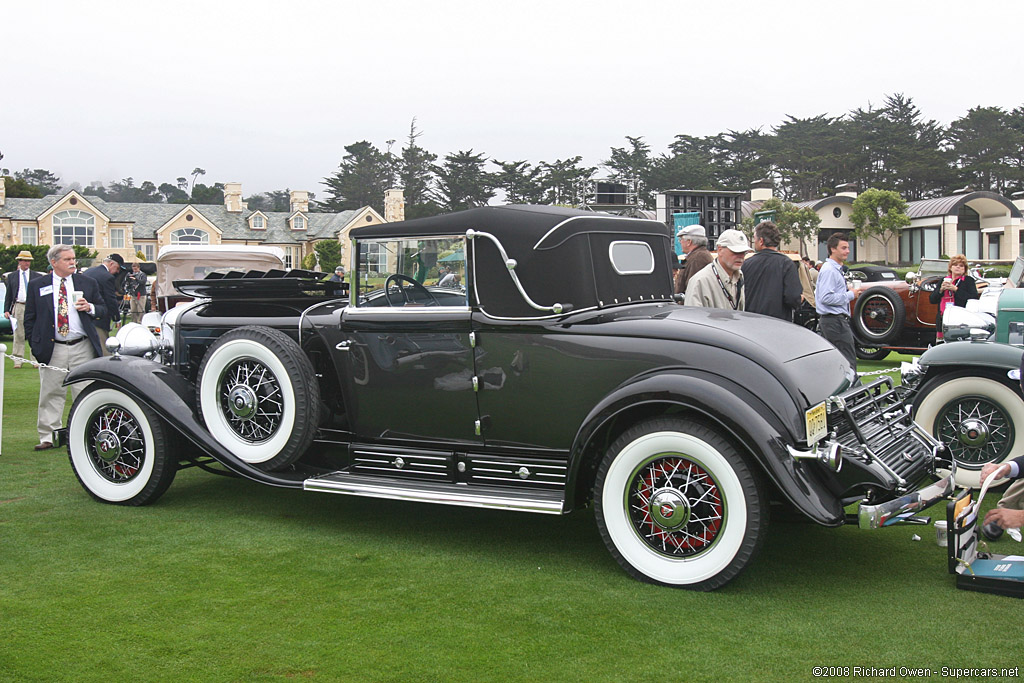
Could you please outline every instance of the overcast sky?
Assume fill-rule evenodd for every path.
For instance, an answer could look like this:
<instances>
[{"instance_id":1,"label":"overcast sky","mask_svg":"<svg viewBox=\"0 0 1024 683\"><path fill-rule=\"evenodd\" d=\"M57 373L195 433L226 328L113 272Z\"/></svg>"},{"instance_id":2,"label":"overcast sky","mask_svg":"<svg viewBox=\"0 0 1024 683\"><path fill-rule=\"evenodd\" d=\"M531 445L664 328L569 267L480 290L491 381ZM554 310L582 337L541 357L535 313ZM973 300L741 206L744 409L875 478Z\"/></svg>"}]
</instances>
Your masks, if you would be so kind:
<instances>
[{"instance_id":1,"label":"overcast sky","mask_svg":"<svg viewBox=\"0 0 1024 683\"><path fill-rule=\"evenodd\" d=\"M3 4L0 14L3 85L0 89L0 167L47 168L69 182L109 181L131 176L137 181L172 182L198 166L207 170L203 183L241 181L245 195L288 187L323 194L322 179L336 169L346 145L365 139L384 149L389 139L400 149L416 116L421 146L439 155L471 148L494 159L540 161L582 155L586 164L597 165L628 135L645 137L656 153L664 151L677 133L698 136L759 127L767 131L790 116L836 115L883 102L885 95L902 91L930 118L946 125L976 106L1024 106L1019 78L1024 69L1024 4L1018 0L842 2L824 0L688 2L518 0L336 1L140 2L46 0Z\"/></svg>"}]
</instances>

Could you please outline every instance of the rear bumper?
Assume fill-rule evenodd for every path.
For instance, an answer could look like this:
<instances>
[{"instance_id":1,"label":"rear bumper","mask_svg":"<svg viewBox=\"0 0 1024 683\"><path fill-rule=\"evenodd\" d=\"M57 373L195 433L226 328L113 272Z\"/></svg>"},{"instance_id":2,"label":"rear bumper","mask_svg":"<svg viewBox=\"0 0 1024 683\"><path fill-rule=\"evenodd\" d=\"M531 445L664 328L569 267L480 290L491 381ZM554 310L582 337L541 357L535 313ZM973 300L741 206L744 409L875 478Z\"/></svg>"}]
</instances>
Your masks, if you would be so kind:
<instances>
[{"instance_id":1,"label":"rear bumper","mask_svg":"<svg viewBox=\"0 0 1024 683\"><path fill-rule=\"evenodd\" d=\"M912 522L912 518L918 513L951 495L955 487L955 477L956 465L953 461L949 474L938 481L913 492L895 499L874 505L860 504L858 512L858 526L863 529L875 529L900 523Z\"/></svg>"}]
</instances>

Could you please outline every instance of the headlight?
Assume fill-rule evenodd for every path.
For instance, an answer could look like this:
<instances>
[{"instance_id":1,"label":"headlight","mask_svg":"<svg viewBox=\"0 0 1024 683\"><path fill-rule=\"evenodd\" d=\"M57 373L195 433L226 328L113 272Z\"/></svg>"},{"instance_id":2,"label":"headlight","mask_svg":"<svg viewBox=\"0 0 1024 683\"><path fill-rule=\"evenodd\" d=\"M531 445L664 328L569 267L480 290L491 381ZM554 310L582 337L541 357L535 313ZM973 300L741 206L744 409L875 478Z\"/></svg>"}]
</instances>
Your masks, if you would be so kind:
<instances>
[{"instance_id":1,"label":"headlight","mask_svg":"<svg viewBox=\"0 0 1024 683\"><path fill-rule=\"evenodd\" d=\"M964 308L949 305L944 311L942 319L943 334L946 341L951 341L967 339L985 340L994 336L996 329L996 319L989 313L969 311Z\"/></svg>"},{"instance_id":2,"label":"headlight","mask_svg":"<svg viewBox=\"0 0 1024 683\"><path fill-rule=\"evenodd\" d=\"M146 326L135 323L127 323L118 331L115 338L118 352L122 355L141 356L157 351L161 348L162 344L160 340L152 334ZM108 339L108 348L114 350L114 345Z\"/></svg>"}]
</instances>

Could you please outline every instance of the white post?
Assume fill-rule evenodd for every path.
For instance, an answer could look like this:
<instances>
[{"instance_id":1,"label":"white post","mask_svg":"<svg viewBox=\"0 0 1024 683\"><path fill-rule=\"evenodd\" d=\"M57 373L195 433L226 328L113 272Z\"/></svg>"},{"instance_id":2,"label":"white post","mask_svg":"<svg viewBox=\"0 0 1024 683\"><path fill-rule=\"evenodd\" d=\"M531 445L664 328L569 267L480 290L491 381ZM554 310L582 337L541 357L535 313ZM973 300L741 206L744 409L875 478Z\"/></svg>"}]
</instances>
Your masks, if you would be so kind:
<instances>
[{"instance_id":1,"label":"white post","mask_svg":"<svg viewBox=\"0 0 1024 683\"><path fill-rule=\"evenodd\" d=\"M2 455L2 437L4 390L5 370L6 362L7 346L4 344L0 344L0 455Z\"/></svg>"}]
</instances>

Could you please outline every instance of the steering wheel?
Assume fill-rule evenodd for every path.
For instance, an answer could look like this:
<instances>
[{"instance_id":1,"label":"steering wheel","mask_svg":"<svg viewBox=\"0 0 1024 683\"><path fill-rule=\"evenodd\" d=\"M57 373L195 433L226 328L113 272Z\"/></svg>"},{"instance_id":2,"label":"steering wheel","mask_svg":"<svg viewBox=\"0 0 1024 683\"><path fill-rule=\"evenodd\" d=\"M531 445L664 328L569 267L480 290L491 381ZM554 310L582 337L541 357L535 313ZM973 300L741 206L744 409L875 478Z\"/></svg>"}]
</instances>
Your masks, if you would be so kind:
<instances>
[{"instance_id":1,"label":"steering wheel","mask_svg":"<svg viewBox=\"0 0 1024 683\"><path fill-rule=\"evenodd\" d=\"M396 273L388 277L384 284L384 290L389 306L395 307L396 303L391 298L391 288L392 283L402 295L404 302L396 305L402 306L415 303L409 291L410 288L418 293L422 292L423 295L422 300L430 300L425 305L439 306L440 304L433 294L420 283L413 279L405 275Z\"/></svg>"}]
</instances>

